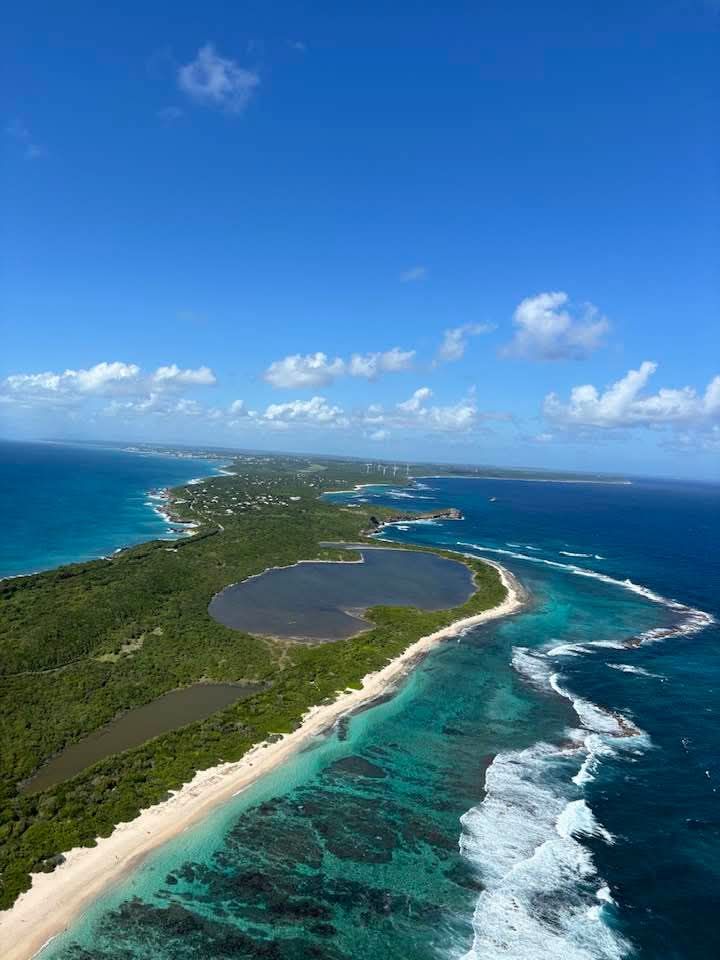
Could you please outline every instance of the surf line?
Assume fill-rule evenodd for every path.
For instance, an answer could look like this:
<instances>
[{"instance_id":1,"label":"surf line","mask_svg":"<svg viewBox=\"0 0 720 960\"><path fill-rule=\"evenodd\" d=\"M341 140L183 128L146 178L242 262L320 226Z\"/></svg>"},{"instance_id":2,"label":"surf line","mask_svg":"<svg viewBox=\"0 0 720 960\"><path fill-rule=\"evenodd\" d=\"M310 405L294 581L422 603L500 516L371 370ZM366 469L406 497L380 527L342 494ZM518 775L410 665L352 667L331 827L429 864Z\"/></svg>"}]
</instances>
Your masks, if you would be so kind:
<instances>
[{"instance_id":1,"label":"surf line","mask_svg":"<svg viewBox=\"0 0 720 960\"><path fill-rule=\"evenodd\" d=\"M715 622L715 618L708 612L695 608L676 600L662 596L649 588L634 582L628 578L621 580L604 573L595 570L544 558L538 557L500 548L488 547L480 544L458 541L456 545L487 553L491 553L509 556L516 559L544 565L580 576L589 578L624 589L657 604L679 612L684 615L683 623L673 628L653 628L641 634L636 638L638 644L672 637L697 633Z\"/></svg>"}]
</instances>

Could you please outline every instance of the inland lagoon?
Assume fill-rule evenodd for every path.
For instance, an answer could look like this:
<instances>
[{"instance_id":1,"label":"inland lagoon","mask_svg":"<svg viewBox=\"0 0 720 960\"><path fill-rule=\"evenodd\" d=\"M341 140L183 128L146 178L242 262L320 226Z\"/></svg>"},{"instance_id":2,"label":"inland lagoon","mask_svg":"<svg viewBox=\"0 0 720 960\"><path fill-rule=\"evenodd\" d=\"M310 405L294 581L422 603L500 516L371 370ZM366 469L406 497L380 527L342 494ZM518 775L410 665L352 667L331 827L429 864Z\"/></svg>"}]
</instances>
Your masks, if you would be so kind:
<instances>
[{"instance_id":1,"label":"inland lagoon","mask_svg":"<svg viewBox=\"0 0 720 960\"><path fill-rule=\"evenodd\" d=\"M25 785L24 791L28 793L45 790L75 776L98 761L138 746L155 737L205 718L226 707L257 692L263 687L258 684L218 683L197 683L172 691L142 706L129 710L100 729L79 741L70 745L38 770Z\"/></svg>"},{"instance_id":2,"label":"inland lagoon","mask_svg":"<svg viewBox=\"0 0 720 960\"><path fill-rule=\"evenodd\" d=\"M210 614L223 625L252 634L298 640L327 641L347 638L372 626L362 615L368 608L378 605L412 606L427 610L447 609L462 604L473 592L472 574L465 564L430 553L370 547L359 550L361 562L335 562L311 561L272 570L228 587L214 597L209 607Z\"/></svg>"}]
</instances>

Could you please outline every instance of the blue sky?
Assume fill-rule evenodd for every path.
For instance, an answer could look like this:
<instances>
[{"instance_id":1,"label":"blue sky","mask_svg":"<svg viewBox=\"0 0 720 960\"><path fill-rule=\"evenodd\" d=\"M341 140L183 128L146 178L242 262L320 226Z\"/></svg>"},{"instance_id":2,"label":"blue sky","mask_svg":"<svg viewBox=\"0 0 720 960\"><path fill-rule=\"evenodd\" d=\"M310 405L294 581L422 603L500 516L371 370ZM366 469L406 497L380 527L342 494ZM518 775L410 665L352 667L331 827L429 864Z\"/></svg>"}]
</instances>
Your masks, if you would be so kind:
<instances>
[{"instance_id":1,"label":"blue sky","mask_svg":"<svg viewBox=\"0 0 720 960\"><path fill-rule=\"evenodd\" d=\"M215 3L205 4L127 2L111 10L92 3L28 3L14 10L3 32L7 76L2 147L2 349L0 353L0 435L141 440L719 478L720 468L719 73L720 4L704 0L576 2Z\"/></svg>"}]
</instances>

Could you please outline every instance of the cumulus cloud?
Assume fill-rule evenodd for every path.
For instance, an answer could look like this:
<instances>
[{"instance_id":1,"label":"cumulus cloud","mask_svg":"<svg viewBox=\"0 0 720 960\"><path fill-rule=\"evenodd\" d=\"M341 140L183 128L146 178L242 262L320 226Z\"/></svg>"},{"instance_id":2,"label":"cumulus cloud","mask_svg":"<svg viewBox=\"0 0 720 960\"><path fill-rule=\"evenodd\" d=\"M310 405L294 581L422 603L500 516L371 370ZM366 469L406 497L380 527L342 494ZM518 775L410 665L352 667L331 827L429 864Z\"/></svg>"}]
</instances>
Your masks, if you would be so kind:
<instances>
[{"instance_id":1,"label":"cumulus cloud","mask_svg":"<svg viewBox=\"0 0 720 960\"><path fill-rule=\"evenodd\" d=\"M325 397L315 396L308 400L296 400L279 404L270 404L263 413L263 419L267 421L284 422L296 422L343 426L348 424L341 407L329 404Z\"/></svg>"},{"instance_id":2,"label":"cumulus cloud","mask_svg":"<svg viewBox=\"0 0 720 960\"><path fill-rule=\"evenodd\" d=\"M195 369L180 369L175 363L167 366L161 366L154 373L152 379L155 384L166 386L173 385L212 385L216 384L216 378L212 370L205 365Z\"/></svg>"},{"instance_id":3,"label":"cumulus cloud","mask_svg":"<svg viewBox=\"0 0 720 960\"><path fill-rule=\"evenodd\" d=\"M421 387L415 391L409 399L397 404L398 409L410 413L419 411L425 400L432 396L432 390L427 387Z\"/></svg>"},{"instance_id":4,"label":"cumulus cloud","mask_svg":"<svg viewBox=\"0 0 720 960\"><path fill-rule=\"evenodd\" d=\"M493 330L494 326L490 324L466 324L461 326L444 330L443 341L437 351L436 363L457 361L463 357L470 337L479 335Z\"/></svg>"},{"instance_id":5,"label":"cumulus cloud","mask_svg":"<svg viewBox=\"0 0 720 960\"><path fill-rule=\"evenodd\" d=\"M601 392L594 385L588 384L574 387L571 391L569 401L565 403L554 393L547 394L544 403L544 413L548 419L568 425L605 428L681 426L701 426L720 416L720 376L715 376L702 393L689 386L678 388L662 388L653 394L642 393L659 366L654 362L644 361L638 369L629 371L620 379Z\"/></svg>"},{"instance_id":6,"label":"cumulus cloud","mask_svg":"<svg viewBox=\"0 0 720 960\"><path fill-rule=\"evenodd\" d=\"M63 372L51 372L12 374L0 382L0 395L7 401L13 401L27 405L60 404L70 404L94 397L110 397L120 395L133 395L139 398L134 402L137 407L142 404L152 406L162 392L176 387L212 385L217 381L211 369L205 366L194 369L182 369L174 364L157 368L153 373L144 376L139 365L120 361L104 361L85 369L67 369Z\"/></svg>"},{"instance_id":7,"label":"cumulus cloud","mask_svg":"<svg viewBox=\"0 0 720 960\"><path fill-rule=\"evenodd\" d=\"M345 362L339 358L332 360L323 352L318 352L314 354L303 355L297 354L288 356L280 360L272 362L265 372L264 379L274 387L291 389L300 388L312 388L328 385L345 372Z\"/></svg>"},{"instance_id":8,"label":"cumulus cloud","mask_svg":"<svg viewBox=\"0 0 720 960\"><path fill-rule=\"evenodd\" d=\"M232 113L239 113L243 111L260 83L260 79L257 73L243 68L234 60L220 56L211 43L200 48L195 59L179 68L177 79L179 88L196 102L207 105L214 106Z\"/></svg>"},{"instance_id":9,"label":"cumulus cloud","mask_svg":"<svg viewBox=\"0 0 720 960\"><path fill-rule=\"evenodd\" d=\"M396 347L388 351L364 354L353 354L347 361L339 357L331 359L323 352L304 355L297 354L272 362L265 372L264 379L274 387L283 389L314 388L328 385L344 375L369 379L375 379L383 373L397 372L410 369L416 351L403 351Z\"/></svg>"},{"instance_id":10,"label":"cumulus cloud","mask_svg":"<svg viewBox=\"0 0 720 960\"><path fill-rule=\"evenodd\" d=\"M385 421L391 425L407 429L420 428L430 432L445 433L468 433L478 428L482 421L511 419L508 414L496 412L483 412L478 409L474 388L462 399L452 404L432 404L428 402L433 396L432 390L426 386L418 389L406 400L397 404L394 411L385 414Z\"/></svg>"},{"instance_id":11,"label":"cumulus cloud","mask_svg":"<svg viewBox=\"0 0 720 960\"><path fill-rule=\"evenodd\" d=\"M402 271L399 278L402 283L405 283L417 281L425 277L427 273L427 268L424 266L418 265Z\"/></svg>"},{"instance_id":12,"label":"cumulus cloud","mask_svg":"<svg viewBox=\"0 0 720 960\"><path fill-rule=\"evenodd\" d=\"M347 373L352 376L358 376L373 379L377 378L381 373L390 372L400 372L411 368L415 355L415 350L404 351L396 347L384 352L369 353L364 355L353 354L347 366Z\"/></svg>"},{"instance_id":13,"label":"cumulus cloud","mask_svg":"<svg viewBox=\"0 0 720 960\"><path fill-rule=\"evenodd\" d=\"M542 292L536 296L524 299L515 310L512 321L517 330L512 340L502 351L505 356L541 360L579 359L586 356L599 347L609 328L609 323L593 304L586 304L578 311L571 309L567 292Z\"/></svg>"},{"instance_id":14,"label":"cumulus cloud","mask_svg":"<svg viewBox=\"0 0 720 960\"><path fill-rule=\"evenodd\" d=\"M87 369L67 369L61 373L48 371L28 374L14 374L7 377L0 386L4 394L12 398L31 400L70 398L74 395L93 394L101 395L111 393L138 382L140 375L140 367L134 364L115 361L99 363Z\"/></svg>"}]
</instances>

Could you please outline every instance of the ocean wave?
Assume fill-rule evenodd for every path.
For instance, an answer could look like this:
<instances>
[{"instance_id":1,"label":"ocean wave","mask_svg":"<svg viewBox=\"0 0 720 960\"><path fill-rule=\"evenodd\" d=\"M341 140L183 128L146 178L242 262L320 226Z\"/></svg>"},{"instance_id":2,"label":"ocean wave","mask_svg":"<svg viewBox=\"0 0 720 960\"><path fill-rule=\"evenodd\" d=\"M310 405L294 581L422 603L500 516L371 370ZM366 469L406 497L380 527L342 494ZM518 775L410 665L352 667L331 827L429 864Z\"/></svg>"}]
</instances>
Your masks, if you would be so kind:
<instances>
[{"instance_id":1,"label":"ocean wave","mask_svg":"<svg viewBox=\"0 0 720 960\"><path fill-rule=\"evenodd\" d=\"M551 652L531 651L524 647L513 647L511 665L524 679L545 692L552 691L563 698L569 700L576 714L585 728L593 733L604 735L613 738L634 738L637 742L644 741L644 745L650 745L647 735L628 718L616 711L612 711L576 695L563 686L560 675L549 658Z\"/></svg>"},{"instance_id":2,"label":"ocean wave","mask_svg":"<svg viewBox=\"0 0 720 960\"><path fill-rule=\"evenodd\" d=\"M599 837L612 845L616 838L599 823L584 799L580 798L567 804L556 821L556 829L559 835L565 838L588 837Z\"/></svg>"},{"instance_id":3,"label":"ocean wave","mask_svg":"<svg viewBox=\"0 0 720 960\"><path fill-rule=\"evenodd\" d=\"M646 735L627 718L577 696L565 688L547 653L514 647L511 664L526 680L547 692L551 690L570 701L584 728L570 730L560 746L541 742L523 750L496 755L486 774L484 801L461 817L460 851L475 867L484 888L478 899L473 916L474 943L463 960L495 960L499 955L514 960L543 956L544 960L620 960L631 952L631 946L607 921L615 906L609 887L598 874L591 852L583 842L590 838L612 844L616 838L599 822L583 794L585 786L594 779L601 762L650 745ZM575 774L569 777L568 763L577 760Z\"/></svg>"},{"instance_id":4,"label":"ocean wave","mask_svg":"<svg viewBox=\"0 0 720 960\"><path fill-rule=\"evenodd\" d=\"M513 960L542 956L546 960L621 960L631 947L605 920L613 905L609 890L598 874L591 854L581 840L590 836L612 843L612 836L600 825L572 782L566 779L567 750L540 742L525 750L498 754L486 772L486 799L461 817L460 851L475 867L484 888L477 901L473 919L474 939L464 960L495 960L500 956Z\"/></svg>"},{"instance_id":5,"label":"ocean wave","mask_svg":"<svg viewBox=\"0 0 720 960\"><path fill-rule=\"evenodd\" d=\"M651 672L641 667L627 664L617 663L608 663L607 666L612 669L631 674L639 675L650 678L656 678L665 681L667 678L663 675Z\"/></svg>"},{"instance_id":6,"label":"ocean wave","mask_svg":"<svg viewBox=\"0 0 720 960\"><path fill-rule=\"evenodd\" d=\"M588 553L574 552L560 550L558 551L560 555L577 558L589 558L594 555Z\"/></svg>"},{"instance_id":7,"label":"ocean wave","mask_svg":"<svg viewBox=\"0 0 720 960\"><path fill-rule=\"evenodd\" d=\"M665 597L649 588L634 582L628 578L621 580L604 573L595 570L544 558L536 557L500 548L488 547L480 544L458 541L456 545L470 548L479 551L509 556L516 559L541 564L565 571L577 576L587 577L610 585L619 587L640 596L652 602L682 613L684 621L671 627L654 628L643 633L634 638L633 646L678 636L695 634L715 622L715 618L709 613L689 606L671 598Z\"/></svg>"},{"instance_id":8,"label":"ocean wave","mask_svg":"<svg viewBox=\"0 0 720 960\"><path fill-rule=\"evenodd\" d=\"M562 643L547 650L547 656L579 656L588 652L587 646L575 643Z\"/></svg>"}]
</instances>

